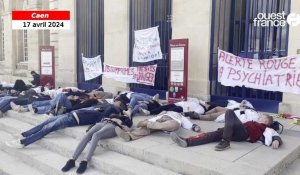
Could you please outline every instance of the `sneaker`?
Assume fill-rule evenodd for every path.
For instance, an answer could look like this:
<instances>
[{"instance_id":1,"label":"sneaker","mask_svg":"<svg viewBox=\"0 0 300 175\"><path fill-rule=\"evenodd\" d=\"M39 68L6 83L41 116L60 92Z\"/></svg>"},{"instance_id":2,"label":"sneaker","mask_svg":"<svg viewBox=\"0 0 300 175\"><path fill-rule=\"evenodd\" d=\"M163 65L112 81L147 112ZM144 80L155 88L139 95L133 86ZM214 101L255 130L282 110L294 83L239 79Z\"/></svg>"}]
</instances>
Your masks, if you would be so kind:
<instances>
[{"instance_id":1,"label":"sneaker","mask_svg":"<svg viewBox=\"0 0 300 175\"><path fill-rule=\"evenodd\" d=\"M218 145L215 146L215 150L218 151L222 151L227 149L230 148L230 142L226 140L222 139L218 144Z\"/></svg>"},{"instance_id":2,"label":"sneaker","mask_svg":"<svg viewBox=\"0 0 300 175\"><path fill-rule=\"evenodd\" d=\"M24 112L28 112L29 110L29 109L22 106L21 105L18 111L18 112L23 113Z\"/></svg>"},{"instance_id":3,"label":"sneaker","mask_svg":"<svg viewBox=\"0 0 300 175\"><path fill-rule=\"evenodd\" d=\"M18 139L19 140L8 141L4 143L8 146L8 147L20 149L25 147L22 143L21 145L21 141Z\"/></svg>"},{"instance_id":4,"label":"sneaker","mask_svg":"<svg viewBox=\"0 0 300 175\"><path fill-rule=\"evenodd\" d=\"M33 114L35 114L35 110L30 103L28 106L29 111Z\"/></svg>"},{"instance_id":5,"label":"sneaker","mask_svg":"<svg viewBox=\"0 0 300 175\"><path fill-rule=\"evenodd\" d=\"M75 160L71 159L69 159L65 165L61 170L61 171L66 172L73 168L74 166L75 168Z\"/></svg>"},{"instance_id":6,"label":"sneaker","mask_svg":"<svg viewBox=\"0 0 300 175\"><path fill-rule=\"evenodd\" d=\"M141 114L146 116L149 115L150 115L150 111L149 111L145 109L142 109L141 107L140 112Z\"/></svg>"},{"instance_id":7,"label":"sneaker","mask_svg":"<svg viewBox=\"0 0 300 175\"><path fill-rule=\"evenodd\" d=\"M21 140L25 138L22 134L18 133L11 134L14 135L12 136L19 140Z\"/></svg>"},{"instance_id":8,"label":"sneaker","mask_svg":"<svg viewBox=\"0 0 300 175\"><path fill-rule=\"evenodd\" d=\"M20 105L16 105L14 102L10 102L10 107L11 105L12 110L17 111L19 111L21 107Z\"/></svg>"},{"instance_id":9,"label":"sneaker","mask_svg":"<svg viewBox=\"0 0 300 175\"><path fill-rule=\"evenodd\" d=\"M128 111L123 110L123 114L127 116L127 117L131 117L132 113L131 109L126 110Z\"/></svg>"},{"instance_id":10,"label":"sneaker","mask_svg":"<svg viewBox=\"0 0 300 175\"><path fill-rule=\"evenodd\" d=\"M176 134L175 132L171 132L170 134L171 138L178 146L183 147L187 147L187 141Z\"/></svg>"},{"instance_id":11,"label":"sneaker","mask_svg":"<svg viewBox=\"0 0 300 175\"><path fill-rule=\"evenodd\" d=\"M123 130L119 127L115 127L115 131L118 137L122 138L124 141L129 142L131 139L130 135Z\"/></svg>"},{"instance_id":12,"label":"sneaker","mask_svg":"<svg viewBox=\"0 0 300 175\"><path fill-rule=\"evenodd\" d=\"M152 99L152 100L157 101L159 100L159 94L157 94L153 96Z\"/></svg>"},{"instance_id":13,"label":"sneaker","mask_svg":"<svg viewBox=\"0 0 300 175\"><path fill-rule=\"evenodd\" d=\"M76 173L80 174L84 173L87 167L87 161L81 161L79 166L76 172Z\"/></svg>"},{"instance_id":14,"label":"sneaker","mask_svg":"<svg viewBox=\"0 0 300 175\"><path fill-rule=\"evenodd\" d=\"M147 127L147 125L149 121L146 119L147 120L140 121L138 122L137 127Z\"/></svg>"}]
</instances>

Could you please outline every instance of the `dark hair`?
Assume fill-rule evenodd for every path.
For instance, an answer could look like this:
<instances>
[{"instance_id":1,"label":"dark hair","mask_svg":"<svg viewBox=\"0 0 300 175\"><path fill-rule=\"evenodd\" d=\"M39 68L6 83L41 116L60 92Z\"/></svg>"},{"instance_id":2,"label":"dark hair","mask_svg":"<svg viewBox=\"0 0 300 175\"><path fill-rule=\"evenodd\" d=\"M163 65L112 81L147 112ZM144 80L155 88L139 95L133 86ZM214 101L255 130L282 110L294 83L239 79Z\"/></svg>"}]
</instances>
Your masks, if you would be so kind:
<instances>
[{"instance_id":1,"label":"dark hair","mask_svg":"<svg viewBox=\"0 0 300 175\"><path fill-rule=\"evenodd\" d=\"M34 71L29 72L32 74L38 74Z\"/></svg>"}]
</instances>

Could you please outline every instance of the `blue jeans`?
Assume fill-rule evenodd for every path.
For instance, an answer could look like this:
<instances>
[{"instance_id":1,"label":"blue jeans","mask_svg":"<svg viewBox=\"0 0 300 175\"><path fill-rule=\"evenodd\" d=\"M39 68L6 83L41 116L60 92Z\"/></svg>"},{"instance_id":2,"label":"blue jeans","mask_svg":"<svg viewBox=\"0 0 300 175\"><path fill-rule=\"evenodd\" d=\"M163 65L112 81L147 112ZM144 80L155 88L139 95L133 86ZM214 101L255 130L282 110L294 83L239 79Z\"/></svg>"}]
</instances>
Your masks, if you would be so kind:
<instances>
[{"instance_id":1,"label":"blue jeans","mask_svg":"<svg viewBox=\"0 0 300 175\"><path fill-rule=\"evenodd\" d=\"M68 109L72 108L72 105L70 101L65 94L61 93L59 94L57 94L54 99L50 100L42 101L36 101L32 103L32 107L36 108L37 110L37 114L43 114L49 111L56 106L57 103L62 106L67 108Z\"/></svg>"},{"instance_id":2,"label":"blue jeans","mask_svg":"<svg viewBox=\"0 0 300 175\"><path fill-rule=\"evenodd\" d=\"M1 97L0 100L0 111L4 113L8 111L8 110L12 108L10 108L10 103L13 99L17 99L17 97L7 96L3 96L5 97Z\"/></svg>"},{"instance_id":3,"label":"blue jeans","mask_svg":"<svg viewBox=\"0 0 300 175\"><path fill-rule=\"evenodd\" d=\"M140 93L132 93L130 99L129 108L134 109L134 108L138 103L138 101L148 101L152 100L152 96L146 94Z\"/></svg>"},{"instance_id":4,"label":"blue jeans","mask_svg":"<svg viewBox=\"0 0 300 175\"><path fill-rule=\"evenodd\" d=\"M132 112L132 116L135 116L138 112L139 114L139 108L146 109L147 111L148 107L147 104L143 103L139 104L138 104L133 108Z\"/></svg>"},{"instance_id":5,"label":"blue jeans","mask_svg":"<svg viewBox=\"0 0 300 175\"><path fill-rule=\"evenodd\" d=\"M16 98L12 99L9 99L11 100L7 101L6 105L0 108L0 112L1 111L4 113L8 111L9 110L11 110L10 102L18 102L15 104L20 105L24 105L28 104L28 99L24 98Z\"/></svg>"},{"instance_id":6,"label":"blue jeans","mask_svg":"<svg viewBox=\"0 0 300 175\"><path fill-rule=\"evenodd\" d=\"M38 125L27 131L22 133L22 136L25 137L25 138L21 140L21 143L26 146L40 139L51 132L68 127L76 126L77 124L76 120L74 118L71 113L67 113L69 114L58 115L60 116L50 118L44 122Z\"/></svg>"}]
</instances>

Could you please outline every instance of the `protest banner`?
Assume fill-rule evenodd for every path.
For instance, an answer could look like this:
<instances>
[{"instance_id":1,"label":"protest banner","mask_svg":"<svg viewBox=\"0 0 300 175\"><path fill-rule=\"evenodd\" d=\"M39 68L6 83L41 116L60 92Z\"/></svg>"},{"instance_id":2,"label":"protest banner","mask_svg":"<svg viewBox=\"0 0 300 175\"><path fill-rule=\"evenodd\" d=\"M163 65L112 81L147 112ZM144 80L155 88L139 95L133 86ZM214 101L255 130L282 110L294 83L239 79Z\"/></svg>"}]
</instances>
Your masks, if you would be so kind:
<instances>
[{"instance_id":1,"label":"protest banner","mask_svg":"<svg viewBox=\"0 0 300 175\"><path fill-rule=\"evenodd\" d=\"M133 51L133 61L136 62L147 62L155 60L162 59L162 54L160 45L160 41L158 29L158 26L150 28L147 29L134 31L135 41Z\"/></svg>"},{"instance_id":2,"label":"protest banner","mask_svg":"<svg viewBox=\"0 0 300 175\"><path fill-rule=\"evenodd\" d=\"M225 86L244 86L250 88L272 91L290 92L291 93L300 94L300 56L291 56L279 58L267 59L252 59L239 57L225 51L219 49L218 54L218 82Z\"/></svg>"},{"instance_id":3,"label":"protest banner","mask_svg":"<svg viewBox=\"0 0 300 175\"><path fill-rule=\"evenodd\" d=\"M136 67L123 67L108 65L104 64L104 76L108 78L112 78L117 81L128 83L135 83L149 85L154 86L155 81L155 77L157 65L140 66Z\"/></svg>"},{"instance_id":4,"label":"protest banner","mask_svg":"<svg viewBox=\"0 0 300 175\"><path fill-rule=\"evenodd\" d=\"M102 70L102 62L101 57L99 54L98 56L91 58L87 58L82 56L82 60L84 71L85 81L93 79L99 76L103 73Z\"/></svg>"}]
</instances>

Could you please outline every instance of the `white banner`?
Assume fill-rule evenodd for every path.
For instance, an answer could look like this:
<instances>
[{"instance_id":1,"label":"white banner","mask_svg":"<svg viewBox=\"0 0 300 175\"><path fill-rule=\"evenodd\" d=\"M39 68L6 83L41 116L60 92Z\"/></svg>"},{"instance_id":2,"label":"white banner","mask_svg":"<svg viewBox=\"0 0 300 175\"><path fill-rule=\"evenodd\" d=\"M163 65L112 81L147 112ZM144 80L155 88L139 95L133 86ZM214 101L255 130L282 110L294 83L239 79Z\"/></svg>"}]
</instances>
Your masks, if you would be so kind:
<instances>
[{"instance_id":1,"label":"white banner","mask_svg":"<svg viewBox=\"0 0 300 175\"><path fill-rule=\"evenodd\" d=\"M112 78L117 81L128 83L135 83L149 85L154 86L155 81L155 77L157 65L142 66L134 67L125 67L113 66L104 64L104 76L108 78Z\"/></svg>"},{"instance_id":2,"label":"white banner","mask_svg":"<svg viewBox=\"0 0 300 175\"><path fill-rule=\"evenodd\" d=\"M227 86L244 86L250 88L272 91L290 92L291 93L300 94L300 56L291 56L279 58L267 59L251 59L239 57L219 49L218 54L218 80L222 85Z\"/></svg>"},{"instance_id":3,"label":"white banner","mask_svg":"<svg viewBox=\"0 0 300 175\"><path fill-rule=\"evenodd\" d=\"M100 54L99 56L98 56L91 58L87 58L82 56L82 60L84 71L85 79L86 81L89 80L93 79L99 76L103 73L102 70L102 62Z\"/></svg>"},{"instance_id":4,"label":"white banner","mask_svg":"<svg viewBox=\"0 0 300 175\"><path fill-rule=\"evenodd\" d=\"M160 45L160 41L158 29L158 25L154 27L142 30L134 31L135 39L135 41L133 51L133 61L136 62L147 62L155 60L162 59L162 54Z\"/></svg>"}]
</instances>

